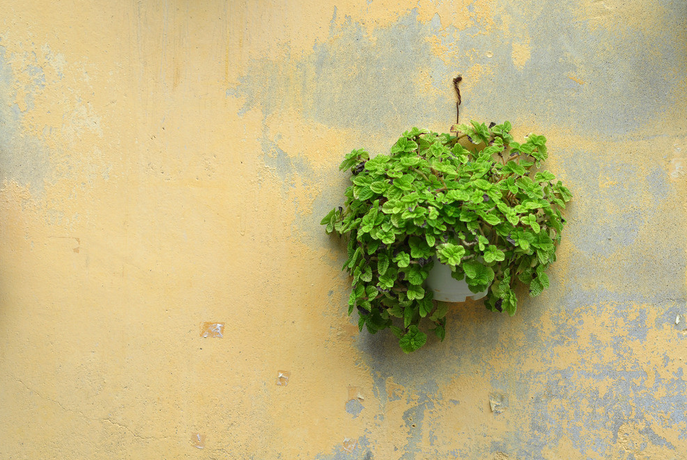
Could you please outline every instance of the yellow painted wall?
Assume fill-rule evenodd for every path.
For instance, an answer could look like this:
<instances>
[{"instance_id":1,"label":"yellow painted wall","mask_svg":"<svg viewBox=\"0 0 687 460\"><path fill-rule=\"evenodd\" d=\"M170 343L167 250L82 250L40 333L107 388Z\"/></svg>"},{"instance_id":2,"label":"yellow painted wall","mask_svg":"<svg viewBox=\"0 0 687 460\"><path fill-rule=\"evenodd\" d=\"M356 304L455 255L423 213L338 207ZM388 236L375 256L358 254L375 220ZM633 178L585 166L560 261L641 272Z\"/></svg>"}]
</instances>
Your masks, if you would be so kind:
<instances>
[{"instance_id":1,"label":"yellow painted wall","mask_svg":"<svg viewBox=\"0 0 687 460\"><path fill-rule=\"evenodd\" d=\"M0 14L0 459L475 459L687 459L686 371L687 349L686 139L687 5L681 0L594 1L502 0L87 1L2 0ZM414 355L404 356L391 334L357 334L356 319L347 317L348 279L340 270L344 247L318 225L326 211L339 204L348 178L337 170L344 153L360 147L384 153L401 132L415 125L445 132L455 116L451 77L464 74L462 118L513 122L518 137L532 131L548 136L550 167L575 193L557 263L551 269L552 288L537 299L526 299L514 318L487 312L479 302L452 307L445 343L432 340ZM491 410L490 401L502 400L502 412ZM221 338L208 324L223 323Z\"/></svg>"}]
</instances>

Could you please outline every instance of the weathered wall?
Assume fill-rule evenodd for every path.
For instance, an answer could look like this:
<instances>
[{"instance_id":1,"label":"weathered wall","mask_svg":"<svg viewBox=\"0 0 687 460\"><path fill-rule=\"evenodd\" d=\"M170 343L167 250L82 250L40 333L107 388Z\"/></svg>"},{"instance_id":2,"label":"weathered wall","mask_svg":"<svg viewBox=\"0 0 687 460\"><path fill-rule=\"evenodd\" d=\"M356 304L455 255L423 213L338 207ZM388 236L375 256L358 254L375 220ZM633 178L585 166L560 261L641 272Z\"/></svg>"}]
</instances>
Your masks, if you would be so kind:
<instances>
[{"instance_id":1,"label":"weathered wall","mask_svg":"<svg viewBox=\"0 0 687 460\"><path fill-rule=\"evenodd\" d=\"M79 1L2 0L0 12L0 459L226 458L237 459L687 459L685 363L687 359L686 203L687 183L687 4L682 0L471 0L125 1ZM490 313L477 303L453 307L446 340L405 356L389 334L358 335L355 320L346 316L347 285L341 245L317 224L326 211L339 203L347 178L336 169L344 153L361 146L383 153L401 132L415 125L445 131L455 116L450 78L464 74L462 118L513 122L519 137L533 131L549 137L550 167L574 192L567 231L545 295L525 301L514 318ZM223 337L201 337L204 322L224 322ZM504 412L492 413L489 396L503 398ZM277 385L279 371L289 371L288 385Z\"/></svg>"}]
</instances>

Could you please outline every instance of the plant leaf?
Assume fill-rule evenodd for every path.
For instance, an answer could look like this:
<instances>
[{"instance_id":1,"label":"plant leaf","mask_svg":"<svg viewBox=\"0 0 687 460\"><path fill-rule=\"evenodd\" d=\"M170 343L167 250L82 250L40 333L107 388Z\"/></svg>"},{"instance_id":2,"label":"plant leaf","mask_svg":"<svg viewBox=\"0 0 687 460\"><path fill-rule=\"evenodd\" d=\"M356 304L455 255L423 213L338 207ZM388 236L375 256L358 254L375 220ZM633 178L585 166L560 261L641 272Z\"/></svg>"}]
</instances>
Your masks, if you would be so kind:
<instances>
[{"instance_id":1,"label":"plant leaf","mask_svg":"<svg viewBox=\"0 0 687 460\"><path fill-rule=\"evenodd\" d=\"M377 270L380 277L384 275L386 272L389 266L389 259L387 254L385 253L381 253L378 255L377 266Z\"/></svg>"},{"instance_id":2,"label":"plant leaf","mask_svg":"<svg viewBox=\"0 0 687 460\"><path fill-rule=\"evenodd\" d=\"M413 180L414 179L413 175L409 174L405 174L401 177L397 178L393 180L393 185L402 190L406 190L406 191L411 189Z\"/></svg>"},{"instance_id":3,"label":"plant leaf","mask_svg":"<svg viewBox=\"0 0 687 460\"><path fill-rule=\"evenodd\" d=\"M415 285L409 285L408 288L407 295L409 300L415 300L422 299L425 294L425 290L421 287L423 286Z\"/></svg>"},{"instance_id":4,"label":"plant leaf","mask_svg":"<svg viewBox=\"0 0 687 460\"><path fill-rule=\"evenodd\" d=\"M538 278L534 278L530 283L530 288L529 292L531 297L535 297L539 295L543 292L543 288L544 289L542 284Z\"/></svg>"},{"instance_id":5,"label":"plant leaf","mask_svg":"<svg viewBox=\"0 0 687 460\"><path fill-rule=\"evenodd\" d=\"M430 320L435 322L445 317L448 312L449 308L449 304L445 302L437 301L437 307L433 314L430 316Z\"/></svg>"},{"instance_id":6,"label":"plant leaf","mask_svg":"<svg viewBox=\"0 0 687 460\"><path fill-rule=\"evenodd\" d=\"M417 326L413 325L408 328L408 332L400 339L399 344L402 349L405 353L410 353L418 349L423 346L426 342L427 338L426 334L420 331Z\"/></svg>"},{"instance_id":7,"label":"plant leaf","mask_svg":"<svg viewBox=\"0 0 687 460\"><path fill-rule=\"evenodd\" d=\"M419 308L419 312L420 316L424 318L425 317L430 313L433 307L433 305L432 301L428 298L430 296L425 296L423 299L418 302Z\"/></svg>"},{"instance_id":8,"label":"plant leaf","mask_svg":"<svg viewBox=\"0 0 687 460\"><path fill-rule=\"evenodd\" d=\"M403 336L403 331L401 328L392 325L390 328L393 334L399 339L401 339Z\"/></svg>"},{"instance_id":9,"label":"plant leaf","mask_svg":"<svg viewBox=\"0 0 687 460\"><path fill-rule=\"evenodd\" d=\"M434 329L433 330L434 332L437 337L438 337L442 343L445 338L446 333L445 328L443 325L439 325Z\"/></svg>"},{"instance_id":10,"label":"plant leaf","mask_svg":"<svg viewBox=\"0 0 687 460\"><path fill-rule=\"evenodd\" d=\"M410 262L410 255L405 252L399 252L392 260L397 263L398 267L400 268L404 268L409 266Z\"/></svg>"},{"instance_id":11,"label":"plant leaf","mask_svg":"<svg viewBox=\"0 0 687 460\"><path fill-rule=\"evenodd\" d=\"M387 181L383 180L377 180L369 185L370 189L375 193L378 194L382 194L389 188L389 184Z\"/></svg>"},{"instance_id":12,"label":"plant leaf","mask_svg":"<svg viewBox=\"0 0 687 460\"><path fill-rule=\"evenodd\" d=\"M403 319L404 317L404 328L408 328L412 322L415 312L415 310L410 306L406 306L404 310Z\"/></svg>"},{"instance_id":13,"label":"plant leaf","mask_svg":"<svg viewBox=\"0 0 687 460\"><path fill-rule=\"evenodd\" d=\"M503 261L505 258L505 253L492 244L487 249L487 250L484 254L484 258L485 262L490 263L494 261Z\"/></svg>"},{"instance_id":14,"label":"plant leaf","mask_svg":"<svg viewBox=\"0 0 687 460\"><path fill-rule=\"evenodd\" d=\"M485 221L489 224L493 226L497 225L501 223L501 220L494 214L489 213L491 214L485 214L483 217Z\"/></svg>"},{"instance_id":15,"label":"plant leaf","mask_svg":"<svg viewBox=\"0 0 687 460\"><path fill-rule=\"evenodd\" d=\"M494 273L493 269L474 261L470 261L463 263L462 267L465 272L468 279L468 285L471 287L481 287L489 284L494 278ZM476 293L480 291L472 291Z\"/></svg>"},{"instance_id":16,"label":"plant leaf","mask_svg":"<svg viewBox=\"0 0 687 460\"><path fill-rule=\"evenodd\" d=\"M418 264L414 264L407 272L407 276L406 277L409 282L414 285L419 286L423 283L428 273L421 268Z\"/></svg>"},{"instance_id":17,"label":"plant leaf","mask_svg":"<svg viewBox=\"0 0 687 460\"><path fill-rule=\"evenodd\" d=\"M440 262L449 265L454 266L459 265L462 258L465 254L466 250L463 246L457 245L450 243L446 243L441 245L437 252Z\"/></svg>"},{"instance_id":18,"label":"plant leaf","mask_svg":"<svg viewBox=\"0 0 687 460\"><path fill-rule=\"evenodd\" d=\"M362 187L354 187L354 197L359 200L362 201L368 200L374 196L374 192L371 190L369 186L366 186Z\"/></svg>"}]
</instances>

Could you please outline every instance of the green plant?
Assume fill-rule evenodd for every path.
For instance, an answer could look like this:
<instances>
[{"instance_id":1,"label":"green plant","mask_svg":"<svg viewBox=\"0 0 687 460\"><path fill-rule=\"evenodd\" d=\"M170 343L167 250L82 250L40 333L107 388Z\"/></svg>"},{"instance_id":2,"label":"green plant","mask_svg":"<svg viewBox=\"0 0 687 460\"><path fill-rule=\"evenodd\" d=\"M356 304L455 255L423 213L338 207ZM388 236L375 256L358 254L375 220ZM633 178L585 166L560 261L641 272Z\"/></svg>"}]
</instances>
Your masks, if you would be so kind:
<instances>
[{"instance_id":1,"label":"green plant","mask_svg":"<svg viewBox=\"0 0 687 460\"><path fill-rule=\"evenodd\" d=\"M490 310L514 314L518 303L514 288L518 280L529 287L530 296L537 296L550 285L545 270L553 262L565 220L560 211L571 198L569 190L548 171L539 169L547 154L545 136L530 134L522 144L513 141L510 122L486 125L472 121L470 125L458 125L456 135L440 134L415 128L404 133L393 146L389 155L370 156L365 150L355 150L346 156L339 169L352 171L351 184L345 192L345 205L331 210L321 222L328 232L348 236L348 258L343 267L352 275L352 289L349 299L349 315L357 307L360 331L365 325L371 334L389 327L399 339L401 348L408 354L424 345L428 336L418 328L423 317L434 325L434 334L444 340L448 304L431 300L433 296L423 285L436 259L450 266L455 280L465 279L472 292L489 291L484 304Z\"/></svg>"}]
</instances>

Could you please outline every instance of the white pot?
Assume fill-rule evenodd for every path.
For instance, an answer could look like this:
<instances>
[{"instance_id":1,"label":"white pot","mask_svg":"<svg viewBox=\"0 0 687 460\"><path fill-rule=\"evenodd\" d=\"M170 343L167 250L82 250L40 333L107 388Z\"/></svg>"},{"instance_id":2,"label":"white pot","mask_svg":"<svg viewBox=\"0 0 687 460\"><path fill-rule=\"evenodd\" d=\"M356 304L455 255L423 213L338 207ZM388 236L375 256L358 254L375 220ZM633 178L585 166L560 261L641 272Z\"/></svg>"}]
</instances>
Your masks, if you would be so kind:
<instances>
[{"instance_id":1,"label":"white pot","mask_svg":"<svg viewBox=\"0 0 687 460\"><path fill-rule=\"evenodd\" d=\"M435 258L434 265L426 280L426 287L433 291L435 300L450 302L464 302L469 296L474 300L481 299L487 295L488 289L482 292L474 293L470 290L465 280L456 280L451 275L452 271L450 266L441 263Z\"/></svg>"}]
</instances>

